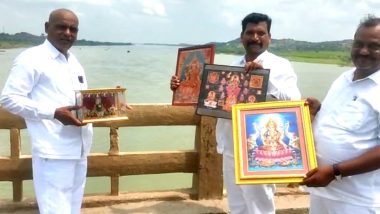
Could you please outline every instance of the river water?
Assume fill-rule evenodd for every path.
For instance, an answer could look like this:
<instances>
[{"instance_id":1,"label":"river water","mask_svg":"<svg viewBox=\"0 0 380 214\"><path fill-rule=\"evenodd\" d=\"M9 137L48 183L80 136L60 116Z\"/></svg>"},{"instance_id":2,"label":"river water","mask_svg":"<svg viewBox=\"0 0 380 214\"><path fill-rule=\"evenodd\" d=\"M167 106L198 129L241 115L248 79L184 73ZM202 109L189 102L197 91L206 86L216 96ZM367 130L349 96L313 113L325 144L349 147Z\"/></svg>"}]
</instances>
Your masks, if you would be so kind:
<instances>
[{"instance_id":1,"label":"river water","mask_svg":"<svg viewBox=\"0 0 380 214\"><path fill-rule=\"evenodd\" d=\"M175 70L178 47L172 46L134 45L130 46L107 46L73 47L73 51L85 69L90 88L123 86L128 90L126 96L129 103L171 103L172 93L169 88L169 79ZM193 149L195 127L189 126L184 127L175 126L171 127L131 127L119 129L120 141L120 151L126 152L143 151L161 151ZM332 82L339 74L350 68L333 65L292 62L298 77L298 85L304 98L312 96L322 100ZM127 176L120 178L120 192L151 190L162 190L176 188L187 188L192 186L192 175L187 173L172 173L160 175L141 175ZM11 49L0 52L0 88L2 89L13 60L23 49ZM96 127L92 152L107 152L109 147L109 129ZM87 178L86 193L109 193L109 178L105 177ZM10 152L9 135L8 130L0 130L0 156L8 156ZM0 198L11 198L12 192L12 182L0 182ZM234 55L216 54L214 63L227 65L239 57ZM22 130L22 154L31 154L27 132ZM33 197L32 181L24 181L24 197Z\"/></svg>"}]
</instances>

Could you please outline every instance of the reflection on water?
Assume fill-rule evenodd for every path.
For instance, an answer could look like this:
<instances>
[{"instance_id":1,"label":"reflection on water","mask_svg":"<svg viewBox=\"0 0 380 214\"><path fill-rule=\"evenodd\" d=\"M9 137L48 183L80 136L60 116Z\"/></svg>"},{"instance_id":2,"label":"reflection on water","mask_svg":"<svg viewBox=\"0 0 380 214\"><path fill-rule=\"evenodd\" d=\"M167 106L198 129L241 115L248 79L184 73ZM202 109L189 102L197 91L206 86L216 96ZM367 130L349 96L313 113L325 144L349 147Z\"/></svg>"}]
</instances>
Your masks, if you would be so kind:
<instances>
[{"instance_id":1,"label":"reflection on water","mask_svg":"<svg viewBox=\"0 0 380 214\"><path fill-rule=\"evenodd\" d=\"M160 46L152 46L134 45L136 46L94 47L74 47L73 51L85 69L88 79L89 87L93 88L100 87L114 87L119 85L127 88L127 100L131 103L171 103L172 93L169 89L169 80L175 71L178 47ZM175 126L171 127L141 127L135 128L131 127L119 129L120 151L160 151L193 149L195 127L187 126ZM348 68L332 65L328 65L292 62L298 76L298 84L303 97L312 96L322 99L325 95L330 84L339 74ZM125 176L120 179L120 186L121 192L151 190L161 190L175 188L189 188L192 184L192 175L188 173L171 173L159 175L143 175ZM0 54L0 87L2 88L12 64L12 61L23 49L12 49ZM92 152L107 152L109 147L109 129L96 127ZM109 192L109 178L103 177L88 178L86 193L98 193ZM9 155L10 148L9 143L9 133L5 130L0 130L0 155ZM237 56L221 54L217 54L215 58L215 64L223 64L228 65L237 58ZM12 194L10 182L0 182L0 198L10 198ZM30 154L29 142L26 130L22 132L22 154ZM25 197L33 197L33 189L30 181L25 181L24 193Z\"/></svg>"}]
</instances>

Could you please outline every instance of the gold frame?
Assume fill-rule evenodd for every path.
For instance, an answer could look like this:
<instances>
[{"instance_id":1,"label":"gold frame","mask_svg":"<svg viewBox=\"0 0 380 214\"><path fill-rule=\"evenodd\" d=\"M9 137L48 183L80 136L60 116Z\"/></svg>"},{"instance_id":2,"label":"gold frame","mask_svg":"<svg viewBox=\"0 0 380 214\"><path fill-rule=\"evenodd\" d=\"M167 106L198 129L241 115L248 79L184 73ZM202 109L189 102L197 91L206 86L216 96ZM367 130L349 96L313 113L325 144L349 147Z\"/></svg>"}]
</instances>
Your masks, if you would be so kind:
<instances>
[{"instance_id":1,"label":"gold frame","mask_svg":"<svg viewBox=\"0 0 380 214\"><path fill-rule=\"evenodd\" d=\"M124 120L128 120L128 116L127 116L125 111L127 107L125 99L126 88L117 87L115 88L98 88L82 90L76 91L76 104L82 107L76 112L78 117L82 122L87 123L92 123L108 121ZM112 105L112 114L108 111L106 111L103 101L105 94L109 95L111 96L104 98L107 99ZM92 115L94 110L96 101L95 99L99 99L100 104L102 108L101 115L98 114ZM89 103L90 101L91 110L87 107L83 100L86 95ZM87 112L91 111L91 116L86 116ZM108 114L104 113L107 112Z\"/></svg>"},{"instance_id":2,"label":"gold frame","mask_svg":"<svg viewBox=\"0 0 380 214\"><path fill-rule=\"evenodd\" d=\"M237 184L257 184L280 183L298 183L302 181L306 173L317 166L310 115L308 105L304 99L299 101L277 101L246 104L237 104L232 106L232 115L234 146L235 166L235 180ZM252 127L246 125L251 123Z\"/></svg>"}]
</instances>

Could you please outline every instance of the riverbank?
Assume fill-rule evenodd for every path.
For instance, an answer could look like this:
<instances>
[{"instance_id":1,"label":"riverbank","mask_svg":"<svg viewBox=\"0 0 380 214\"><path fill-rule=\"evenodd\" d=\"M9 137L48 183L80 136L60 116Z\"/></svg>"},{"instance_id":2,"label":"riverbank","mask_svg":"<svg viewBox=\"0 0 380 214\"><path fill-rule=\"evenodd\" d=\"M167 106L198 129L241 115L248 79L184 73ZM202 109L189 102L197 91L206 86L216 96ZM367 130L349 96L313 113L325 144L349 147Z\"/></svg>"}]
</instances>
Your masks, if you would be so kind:
<instances>
[{"instance_id":1,"label":"riverbank","mask_svg":"<svg viewBox=\"0 0 380 214\"><path fill-rule=\"evenodd\" d=\"M287 59L291 61L298 62L314 63L325 64L333 64L343 66L351 66L351 60L349 51L339 51L341 50L333 51L301 51L303 50L297 51L277 51L272 51L272 52ZM32 44L13 42L0 41L0 52L4 52L8 49L21 48L25 48L33 46ZM233 54L240 55L244 54L244 50L241 48L238 52L227 49L220 49L217 45L216 50L216 54ZM144 44L148 46L151 44ZM75 46L80 46L79 44Z\"/></svg>"}]
</instances>

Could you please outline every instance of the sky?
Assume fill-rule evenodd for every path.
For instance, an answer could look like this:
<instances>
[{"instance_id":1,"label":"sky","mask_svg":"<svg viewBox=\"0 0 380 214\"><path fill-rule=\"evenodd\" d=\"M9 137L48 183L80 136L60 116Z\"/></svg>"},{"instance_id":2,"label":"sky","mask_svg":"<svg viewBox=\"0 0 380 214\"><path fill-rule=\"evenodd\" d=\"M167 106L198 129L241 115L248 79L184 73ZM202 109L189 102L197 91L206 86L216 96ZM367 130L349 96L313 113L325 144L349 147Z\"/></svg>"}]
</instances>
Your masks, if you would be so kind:
<instances>
[{"instance_id":1,"label":"sky","mask_svg":"<svg viewBox=\"0 0 380 214\"><path fill-rule=\"evenodd\" d=\"M351 39L361 19L369 14L380 16L380 0L375 0L0 0L0 32L12 34L20 32L26 32L38 35L44 34L44 23L53 9L66 8L75 12L79 18L79 32L78 39L109 42L156 43L176 44L180 43L201 44L212 42L226 42L238 38L241 31L241 20L248 14L252 12L266 13L273 19L271 33L273 39L291 39L314 42Z\"/></svg>"}]
</instances>

